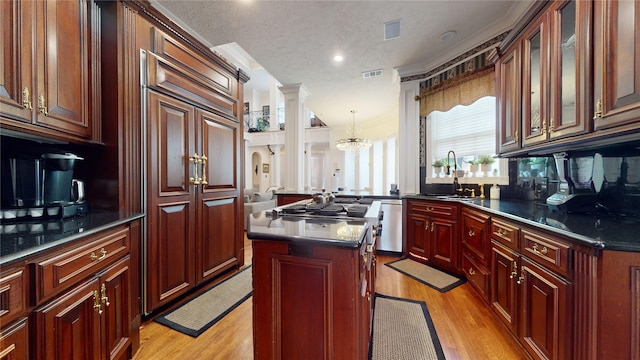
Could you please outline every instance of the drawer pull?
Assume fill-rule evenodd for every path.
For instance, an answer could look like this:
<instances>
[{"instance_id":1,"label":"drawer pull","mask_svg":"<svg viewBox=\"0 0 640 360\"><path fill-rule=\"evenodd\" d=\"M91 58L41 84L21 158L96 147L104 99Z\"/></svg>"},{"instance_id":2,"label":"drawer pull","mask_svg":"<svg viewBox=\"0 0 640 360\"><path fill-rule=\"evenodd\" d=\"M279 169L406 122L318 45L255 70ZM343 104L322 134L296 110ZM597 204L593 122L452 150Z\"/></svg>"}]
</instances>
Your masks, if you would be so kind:
<instances>
[{"instance_id":1,"label":"drawer pull","mask_svg":"<svg viewBox=\"0 0 640 360\"><path fill-rule=\"evenodd\" d=\"M509 233L505 230L501 228L498 228L497 231L498 235L505 236L509 235L507 234Z\"/></svg>"},{"instance_id":2,"label":"drawer pull","mask_svg":"<svg viewBox=\"0 0 640 360\"><path fill-rule=\"evenodd\" d=\"M104 306L110 306L110 303L108 298L106 294L106 285L103 283L101 287L101 303L104 304L106 305Z\"/></svg>"},{"instance_id":3,"label":"drawer pull","mask_svg":"<svg viewBox=\"0 0 640 360\"><path fill-rule=\"evenodd\" d=\"M93 304L94 311L101 315L102 313L102 308L100 296L97 290L94 290L93 294L94 300L94 306Z\"/></svg>"},{"instance_id":4,"label":"drawer pull","mask_svg":"<svg viewBox=\"0 0 640 360\"><path fill-rule=\"evenodd\" d=\"M468 272L469 272L470 275L475 275L476 273L474 269L470 267Z\"/></svg>"},{"instance_id":5,"label":"drawer pull","mask_svg":"<svg viewBox=\"0 0 640 360\"><path fill-rule=\"evenodd\" d=\"M474 233L473 227L470 227L470 229L468 233L469 237L474 237L475 235L475 231Z\"/></svg>"},{"instance_id":6,"label":"drawer pull","mask_svg":"<svg viewBox=\"0 0 640 360\"><path fill-rule=\"evenodd\" d=\"M539 254L546 255L548 252L548 250L546 246L543 246L541 250L538 249L538 244L536 243L534 243L533 248L534 253Z\"/></svg>"},{"instance_id":7,"label":"drawer pull","mask_svg":"<svg viewBox=\"0 0 640 360\"><path fill-rule=\"evenodd\" d=\"M104 259L105 258L106 258L107 251L103 248L101 248L99 254L100 252L100 256L99 257L93 252L91 253L90 258L91 261L95 261L97 260L99 261Z\"/></svg>"},{"instance_id":8,"label":"drawer pull","mask_svg":"<svg viewBox=\"0 0 640 360\"><path fill-rule=\"evenodd\" d=\"M432 207L426 207L426 211L429 212L435 211L434 210L434 208Z\"/></svg>"}]
</instances>

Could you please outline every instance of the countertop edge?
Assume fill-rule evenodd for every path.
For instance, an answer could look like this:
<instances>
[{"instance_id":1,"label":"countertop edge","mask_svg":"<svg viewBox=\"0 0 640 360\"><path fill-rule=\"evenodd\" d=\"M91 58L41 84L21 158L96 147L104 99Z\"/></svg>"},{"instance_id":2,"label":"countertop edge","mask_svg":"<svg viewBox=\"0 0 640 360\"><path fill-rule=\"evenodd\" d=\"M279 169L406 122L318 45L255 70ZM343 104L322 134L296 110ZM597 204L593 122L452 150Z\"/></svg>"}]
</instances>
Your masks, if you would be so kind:
<instances>
[{"instance_id":1,"label":"countertop edge","mask_svg":"<svg viewBox=\"0 0 640 360\"><path fill-rule=\"evenodd\" d=\"M68 236L55 241L12 254L5 257L0 257L0 268L7 267L25 259L35 256L58 246L75 241L118 226L143 218L147 214L143 213L132 213L132 215L115 220L79 233Z\"/></svg>"}]
</instances>

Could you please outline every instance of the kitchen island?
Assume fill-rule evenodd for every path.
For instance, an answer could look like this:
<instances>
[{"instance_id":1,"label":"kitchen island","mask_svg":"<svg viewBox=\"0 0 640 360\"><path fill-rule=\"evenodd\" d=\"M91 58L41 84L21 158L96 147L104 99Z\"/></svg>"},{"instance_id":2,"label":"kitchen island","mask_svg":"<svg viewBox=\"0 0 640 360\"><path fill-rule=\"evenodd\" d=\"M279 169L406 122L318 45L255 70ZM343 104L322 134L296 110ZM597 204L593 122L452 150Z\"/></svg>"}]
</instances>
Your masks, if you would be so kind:
<instances>
[{"instance_id":1,"label":"kitchen island","mask_svg":"<svg viewBox=\"0 0 640 360\"><path fill-rule=\"evenodd\" d=\"M253 334L255 359L367 359L370 339L375 273L375 237L367 237L368 228L366 221L317 217L304 218L289 216L277 216L267 212L250 221L247 237L252 241L253 255Z\"/></svg>"}]
</instances>

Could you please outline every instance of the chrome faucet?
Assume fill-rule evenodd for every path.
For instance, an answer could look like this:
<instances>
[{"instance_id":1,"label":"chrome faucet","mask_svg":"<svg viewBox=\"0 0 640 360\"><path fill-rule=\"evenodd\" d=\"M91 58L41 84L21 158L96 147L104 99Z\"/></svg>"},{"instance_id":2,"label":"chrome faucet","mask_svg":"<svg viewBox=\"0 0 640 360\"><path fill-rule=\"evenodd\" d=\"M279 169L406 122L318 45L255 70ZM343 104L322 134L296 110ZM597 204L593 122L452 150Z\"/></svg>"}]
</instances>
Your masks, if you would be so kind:
<instances>
[{"instance_id":1,"label":"chrome faucet","mask_svg":"<svg viewBox=\"0 0 640 360\"><path fill-rule=\"evenodd\" d=\"M455 153L452 149L447 154L447 159L446 174L450 176L450 162L449 164L450 155L453 154L454 166L454 175L453 190L453 194L455 195L458 188L457 167L457 161Z\"/></svg>"}]
</instances>

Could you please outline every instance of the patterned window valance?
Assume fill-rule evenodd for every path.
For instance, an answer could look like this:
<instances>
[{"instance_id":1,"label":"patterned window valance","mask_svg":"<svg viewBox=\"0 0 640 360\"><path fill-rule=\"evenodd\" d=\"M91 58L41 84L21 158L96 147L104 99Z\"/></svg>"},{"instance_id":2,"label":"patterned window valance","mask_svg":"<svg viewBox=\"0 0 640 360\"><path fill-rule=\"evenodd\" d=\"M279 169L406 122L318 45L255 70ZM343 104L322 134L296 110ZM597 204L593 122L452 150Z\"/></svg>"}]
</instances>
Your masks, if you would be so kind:
<instances>
[{"instance_id":1,"label":"patterned window valance","mask_svg":"<svg viewBox=\"0 0 640 360\"><path fill-rule=\"evenodd\" d=\"M426 116L433 111L446 111L457 105L470 105L480 98L486 96L495 96L495 69L494 65L490 65L481 69L452 78L432 87L420 89L420 116Z\"/></svg>"}]
</instances>

